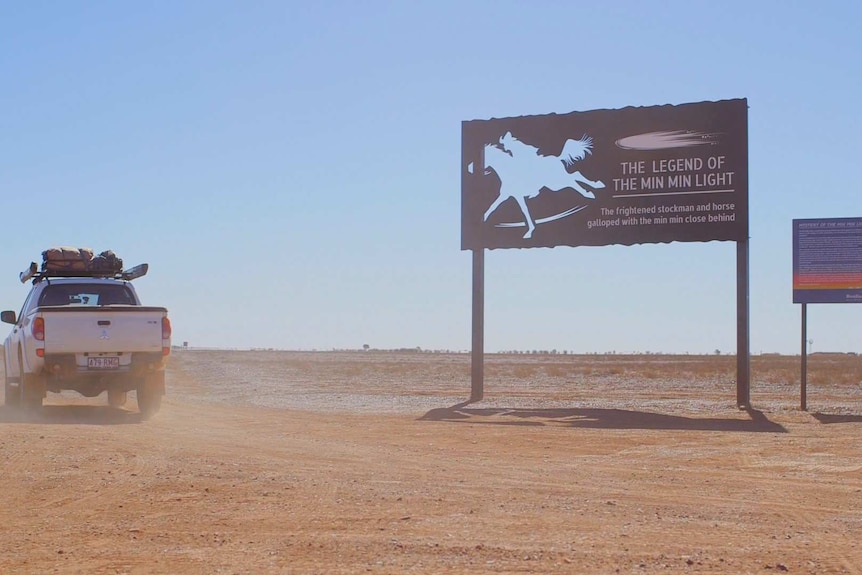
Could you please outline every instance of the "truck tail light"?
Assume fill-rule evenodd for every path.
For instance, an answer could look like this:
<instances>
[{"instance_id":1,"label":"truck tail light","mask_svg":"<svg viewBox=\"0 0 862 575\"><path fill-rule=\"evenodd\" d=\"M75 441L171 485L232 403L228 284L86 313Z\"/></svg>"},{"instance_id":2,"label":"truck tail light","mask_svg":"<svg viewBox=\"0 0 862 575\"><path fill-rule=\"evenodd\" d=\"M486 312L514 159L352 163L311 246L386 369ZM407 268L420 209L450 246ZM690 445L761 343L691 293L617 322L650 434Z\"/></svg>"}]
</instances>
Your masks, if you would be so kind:
<instances>
[{"instance_id":1,"label":"truck tail light","mask_svg":"<svg viewBox=\"0 0 862 575\"><path fill-rule=\"evenodd\" d=\"M172 332L172 328L171 323L168 317L162 317L162 337L163 341L171 339ZM169 346L163 346L162 350L163 356L168 356L171 350Z\"/></svg>"},{"instance_id":2,"label":"truck tail light","mask_svg":"<svg viewBox=\"0 0 862 575\"><path fill-rule=\"evenodd\" d=\"M38 317L34 319L32 326L32 334L35 340L40 341L45 341L45 327L44 318Z\"/></svg>"}]
</instances>

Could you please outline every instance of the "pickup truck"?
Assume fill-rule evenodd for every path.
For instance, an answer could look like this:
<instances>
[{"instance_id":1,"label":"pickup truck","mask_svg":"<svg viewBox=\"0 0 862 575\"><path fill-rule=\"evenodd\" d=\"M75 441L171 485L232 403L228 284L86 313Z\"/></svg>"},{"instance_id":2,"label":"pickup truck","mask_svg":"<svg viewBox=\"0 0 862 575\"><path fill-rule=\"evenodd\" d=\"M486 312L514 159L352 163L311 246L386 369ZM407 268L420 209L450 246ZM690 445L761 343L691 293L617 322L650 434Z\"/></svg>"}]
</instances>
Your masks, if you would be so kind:
<instances>
[{"instance_id":1,"label":"pickup truck","mask_svg":"<svg viewBox=\"0 0 862 575\"><path fill-rule=\"evenodd\" d=\"M33 286L19 313L2 310L1 321L15 326L4 342L5 379L4 385L6 406L39 409L47 392L75 391L87 397L95 397L106 391L109 405L119 407L125 404L128 392L135 390L138 408L144 418L149 418L159 410L165 390L165 365L171 350L171 324L165 308L142 305L131 281L147 273L147 263L128 270L111 274L83 272L39 272L32 263L29 271L21 273L21 282L33 279Z\"/></svg>"}]
</instances>

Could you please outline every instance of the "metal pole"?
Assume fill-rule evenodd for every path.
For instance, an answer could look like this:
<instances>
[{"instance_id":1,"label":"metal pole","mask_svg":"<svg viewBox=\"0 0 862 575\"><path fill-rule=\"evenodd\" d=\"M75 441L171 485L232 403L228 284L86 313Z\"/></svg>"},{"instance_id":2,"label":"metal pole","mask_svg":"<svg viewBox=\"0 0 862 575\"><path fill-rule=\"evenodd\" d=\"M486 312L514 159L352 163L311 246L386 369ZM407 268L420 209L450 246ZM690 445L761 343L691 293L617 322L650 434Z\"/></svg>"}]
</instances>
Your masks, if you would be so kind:
<instances>
[{"instance_id":1,"label":"metal pole","mask_svg":"<svg viewBox=\"0 0 862 575\"><path fill-rule=\"evenodd\" d=\"M802 411L807 411L807 325L807 304L802 302L801 323L801 387L800 406Z\"/></svg>"},{"instance_id":2,"label":"metal pole","mask_svg":"<svg viewBox=\"0 0 862 575\"><path fill-rule=\"evenodd\" d=\"M478 401L483 398L484 390L484 248L472 249L472 354L471 387L470 401Z\"/></svg>"},{"instance_id":3,"label":"metal pole","mask_svg":"<svg viewBox=\"0 0 862 575\"><path fill-rule=\"evenodd\" d=\"M742 409L747 409L751 408L750 399L750 327L749 284L749 252L748 239L737 242L737 406Z\"/></svg>"}]
</instances>

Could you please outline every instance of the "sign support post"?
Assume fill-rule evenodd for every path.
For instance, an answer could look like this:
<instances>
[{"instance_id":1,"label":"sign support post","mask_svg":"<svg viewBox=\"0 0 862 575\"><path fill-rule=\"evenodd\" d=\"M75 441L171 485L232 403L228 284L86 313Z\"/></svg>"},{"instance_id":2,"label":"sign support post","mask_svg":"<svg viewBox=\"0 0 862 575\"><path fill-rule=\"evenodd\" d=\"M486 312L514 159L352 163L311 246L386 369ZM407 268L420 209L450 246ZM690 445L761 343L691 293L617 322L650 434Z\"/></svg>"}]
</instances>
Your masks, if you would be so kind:
<instances>
[{"instance_id":1,"label":"sign support post","mask_svg":"<svg viewBox=\"0 0 862 575\"><path fill-rule=\"evenodd\" d=\"M801 307L801 384L800 407L802 411L807 411L807 323L807 304L802 302Z\"/></svg>"},{"instance_id":2,"label":"sign support post","mask_svg":"<svg viewBox=\"0 0 862 575\"><path fill-rule=\"evenodd\" d=\"M484 249L473 249L472 254L472 338L471 393L470 402L480 401L483 397L484 389Z\"/></svg>"},{"instance_id":3,"label":"sign support post","mask_svg":"<svg viewBox=\"0 0 862 575\"><path fill-rule=\"evenodd\" d=\"M750 317L749 294L749 247L748 240L737 241L737 406L741 409L750 409Z\"/></svg>"}]
</instances>

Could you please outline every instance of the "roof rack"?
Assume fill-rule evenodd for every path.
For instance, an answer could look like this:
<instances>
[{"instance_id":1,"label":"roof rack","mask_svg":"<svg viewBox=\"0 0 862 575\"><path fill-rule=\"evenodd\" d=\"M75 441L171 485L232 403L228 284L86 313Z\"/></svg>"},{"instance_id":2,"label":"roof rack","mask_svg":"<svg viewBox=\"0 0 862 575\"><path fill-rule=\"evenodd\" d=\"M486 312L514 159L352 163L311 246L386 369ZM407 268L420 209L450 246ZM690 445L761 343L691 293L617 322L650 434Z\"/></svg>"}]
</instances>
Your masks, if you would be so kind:
<instances>
[{"instance_id":1,"label":"roof rack","mask_svg":"<svg viewBox=\"0 0 862 575\"><path fill-rule=\"evenodd\" d=\"M116 271L94 270L40 270L35 262L31 262L28 268L19 274L19 278L22 284L32 279L34 285L47 278L65 278L69 277L92 278L104 278L130 281L146 275L148 268L148 263L140 264L126 270Z\"/></svg>"}]
</instances>

